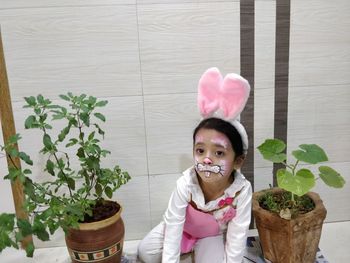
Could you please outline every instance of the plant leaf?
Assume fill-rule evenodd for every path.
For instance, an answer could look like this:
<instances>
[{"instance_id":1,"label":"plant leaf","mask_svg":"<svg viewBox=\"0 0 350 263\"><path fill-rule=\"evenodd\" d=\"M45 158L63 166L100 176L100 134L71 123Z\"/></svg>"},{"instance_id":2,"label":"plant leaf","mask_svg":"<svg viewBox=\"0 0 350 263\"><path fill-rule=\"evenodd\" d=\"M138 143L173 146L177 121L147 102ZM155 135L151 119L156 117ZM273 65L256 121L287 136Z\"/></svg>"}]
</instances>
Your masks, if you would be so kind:
<instances>
[{"instance_id":1,"label":"plant leaf","mask_svg":"<svg viewBox=\"0 0 350 263\"><path fill-rule=\"evenodd\" d=\"M336 171L332 168L327 166L321 166L319 167L320 175L319 173L321 180L322 178L323 182L329 186L336 188L341 188L343 187L345 183L345 179Z\"/></svg>"},{"instance_id":2,"label":"plant leaf","mask_svg":"<svg viewBox=\"0 0 350 263\"><path fill-rule=\"evenodd\" d=\"M25 251L26 249L26 256L29 257L33 257L34 252L35 248L33 243L32 242L28 244L27 245Z\"/></svg>"},{"instance_id":3,"label":"plant leaf","mask_svg":"<svg viewBox=\"0 0 350 263\"><path fill-rule=\"evenodd\" d=\"M25 121L25 128L27 129L32 128L34 122L35 124L36 120L36 117L33 115L31 115L27 117Z\"/></svg>"},{"instance_id":4,"label":"plant leaf","mask_svg":"<svg viewBox=\"0 0 350 263\"><path fill-rule=\"evenodd\" d=\"M315 164L321 162L328 161L328 158L326 154L322 148L315 144L303 144L299 146L302 150L296 150L292 152L293 155L297 160L312 164Z\"/></svg>"},{"instance_id":5,"label":"plant leaf","mask_svg":"<svg viewBox=\"0 0 350 263\"><path fill-rule=\"evenodd\" d=\"M111 188L110 187L106 187L105 189L105 193L108 198L112 198L113 194L113 192Z\"/></svg>"},{"instance_id":6,"label":"plant leaf","mask_svg":"<svg viewBox=\"0 0 350 263\"><path fill-rule=\"evenodd\" d=\"M25 100L29 106L35 106L36 104L36 100L34 96L29 96L31 97L24 97Z\"/></svg>"},{"instance_id":7,"label":"plant leaf","mask_svg":"<svg viewBox=\"0 0 350 263\"><path fill-rule=\"evenodd\" d=\"M98 107L103 107L104 106L109 102L105 100L106 101L101 101L97 102L95 106Z\"/></svg>"},{"instance_id":8,"label":"plant leaf","mask_svg":"<svg viewBox=\"0 0 350 263\"><path fill-rule=\"evenodd\" d=\"M49 150L52 150L53 148L53 144L49 135L48 134L44 134L43 139L43 143L45 147Z\"/></svg>"},{"instance_id":9,"label":"plant leaf","mask_svg":"<svg viewBox=\"0 0 350 263\"><path fill-rule=\"evenodd\" d=\"M27 154L23 152L19 152L18 157L19 155L19 158L29 165L33 165L33 162Z\"/></svg>"},{"instance_id":10,"label":"plant leaf","mask_svg":"<svg viewBox=\"0 0 350 263\"><path fill-rule=\"evenodd\" d=\"M106 119L104 115L100 113L94 113L94 116L103 121L104 123L106 120Z\"/></svg>"},{"instance_id":11,"label":"plant leaf","mask_svg":"<svg viewBox=\"0 0 350 263\"><path fill-rule=\"evenodd\" d=\"M54 164L49 158L46 163L46 169L48 172L49 173L54 176L55 175L54 170Z\"/></svg>"},{"instance_id":12,"label":"plant leaf","mask_svg":"<svg viewBox=\"0 0 350 263\"><path fill-rule=\"evenodd\" d=\"M67 101L70 101L70 98L67 96L62 94L58 96L60 97L60 98Z\"/></svg>"},{"instance_id":13,"label":"plant leaf","mask_svg":"<svg viewBox=\"0 0 350 263\"><path fill-rule=\"evenodd\" d=\"M314 186L315 184L315 180L314 176L310 170L306 169L301 169L297 172L295 176L290 172L285 169L279 169L277 172L277 182L279 187L287 191L289 191L296 195L301 196L305 194L311 190Z\"/></svg>"},{"instance_id":14,"label":"plant leaf","mask_svg":"<svg viewBox=\"0 0 350 263\"><path fill-rule=\"evenodd\" d=\"M282 152L285 150L286 146L284 142L278 139L266 139L264 143L259 146L258 149L262 155L264 159L271 161L275 163L281 163L286 160L286 154Z\"/></svg>"}]
</instances>

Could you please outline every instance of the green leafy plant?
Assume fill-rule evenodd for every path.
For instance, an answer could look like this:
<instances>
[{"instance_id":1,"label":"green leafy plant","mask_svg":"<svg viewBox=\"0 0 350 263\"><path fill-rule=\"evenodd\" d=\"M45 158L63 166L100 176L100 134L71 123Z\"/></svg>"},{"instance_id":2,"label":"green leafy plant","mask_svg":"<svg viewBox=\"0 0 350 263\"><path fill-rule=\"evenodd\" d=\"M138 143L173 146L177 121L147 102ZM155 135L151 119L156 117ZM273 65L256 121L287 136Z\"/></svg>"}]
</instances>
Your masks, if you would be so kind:
<instances>
[{"instance_id":1,"label":"green leafy plant","mask_svg":"<svg viewBox=\"0 0 350 263\"><path fill-rule=\"evenodd\" d=\"M275 163L280 163L285 167L280 169L276 173L278 187L287 191L288 195L283 197L279 197L279 200L283 199L285 201L278 204L271 195L264 198L265 205L272 211L280 211L288 207L292 208L296 208L303 204L310 207L308 201L302 197L314 187L317 179L320 178L328 186L336 188L341 188L345 183L344 178L334 169L328 166L318 166L319 176L317 178L310 169L304 168L299 169L298 165L302 162L313 165L329 160L324 150L319 146L315 144L303 144L299 146L299 149L292 151L292 154L296 159L294 163L287 163L287 157L285 153L286 145L284 142L278 139L268 139L257 148L265 159ZM290 205L284 205L287 201Z\"/></svg>"},{"instance_id":2,"label":"green leafy plant","mask_svg":"<svg viewBox=\"0 0 350 263\"><path fill-rule=\"evenodd\" d=\"M33 113L25 119L25 129L39 129L42 133L42 148L40 152L46 160L44 171L48 173L48 180L41 182L35 182L31 177L32 171L29 167L33 165L30 156L17 150L17 143L21 138L19 134L11 137L6 144L0 147L7 155L12 164L5 178L13 181L18 180L24 185L25 202L24 209L30 216L30 220L17 219L14 214L4 213L0 215L0 252L7 247L13 247L18 248L19 242L25 237L31 234L36 236L41 240L46 241L59 227L65 231L71 227L75 228L82 222L91 221L97 208L105 203L105 198L112 198L113 193L130 179L129 174L116 165L112 168L105 168L101 166L101 160L108 155L109 151L100 146L105 133L100 126L99 122L106 122L106 117L96 110L106 105L107 101L83 94L78 96L69 93L59 97L65 101L60 105L56 105L41 95L24 98L26 102L25 108L30 108ZM65 123L64 127L55 138L49 133L53 130L53 123ZM27 167L23 168L17 167L13 159L17 157L24 161ZM26 248L27 256L32 256L35 247L31 244ZM73 169L73 163L78 165L79 169Z\"/></svg>"}]
</instances>

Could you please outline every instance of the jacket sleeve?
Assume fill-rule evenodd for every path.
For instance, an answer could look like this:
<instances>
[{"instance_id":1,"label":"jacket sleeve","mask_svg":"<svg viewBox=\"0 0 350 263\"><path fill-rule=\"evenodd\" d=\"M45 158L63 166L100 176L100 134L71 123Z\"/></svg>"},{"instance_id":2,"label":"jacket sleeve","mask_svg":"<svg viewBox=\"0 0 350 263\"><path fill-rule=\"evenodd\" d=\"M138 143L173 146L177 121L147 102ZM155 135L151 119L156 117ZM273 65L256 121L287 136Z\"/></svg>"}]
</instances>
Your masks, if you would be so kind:
<instances>
[{"instance_id":1,"label":"jacket sleeve","mask_svg":"<svg viewBox=\"0 0 350 263\"><path fill-rule=\"evenodd\" d=\"M246 184L242 191L239 195L239 199L237 205L237 213L235 217L229 222L228 226L226 239L225 250L224 263L240 263L242 262L245 250L248 231L251 219L251 209L252 193L252 189L250 183L246 180Z\"/></svg>"},{"instance_id":2,"label":"jacket sleeve","mask_svg":"<svg viewBox=\"0 0 350 263\"><path fill-rule=\"evenodd\" d=\"M164 242L162 257L162 263L178 263L180 260L180 248L184 223L185 221L186 209L188 205L188 192L184 178L182 177L177 181L177 185L170 198L168 206L164 216L165 227Z\"/></svg>"}]
</instances>

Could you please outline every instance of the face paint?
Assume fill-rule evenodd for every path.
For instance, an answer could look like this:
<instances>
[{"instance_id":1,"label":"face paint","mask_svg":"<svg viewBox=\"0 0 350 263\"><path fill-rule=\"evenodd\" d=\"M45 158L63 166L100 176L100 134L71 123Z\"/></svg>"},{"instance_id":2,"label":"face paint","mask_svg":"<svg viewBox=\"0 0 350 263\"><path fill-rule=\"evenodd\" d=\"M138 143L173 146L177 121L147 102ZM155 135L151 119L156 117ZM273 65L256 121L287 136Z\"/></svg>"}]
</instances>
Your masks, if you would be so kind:
<instances>
[{"instance_id":1,"label":"face paint","mask_svg":"<svg viewBox=\"0 0 350 263\"><path fill-rule=\"evenodd\" d=\"M230 176L233 170L234 153L232 148L231 143L227 137L223 134L214 130L210 129L202 129L197 132L195 138L193 151L193 155L195 163L195 169L200 177L205 178L211 181L215 181L221 178Z\"/></svg>"},{"instance_id":2,"label":"face paint","mask_svg":"<svg viewBox=\"0 0 350 263\"><path fill-rule=\"evenodd\" d=\"M213 138L209 141L215 145L222 147L225 149L228 149L231 144L230 142L225 135L221 134L217 134L217 135L213 137Z\"/></svg>"}]
</instances>

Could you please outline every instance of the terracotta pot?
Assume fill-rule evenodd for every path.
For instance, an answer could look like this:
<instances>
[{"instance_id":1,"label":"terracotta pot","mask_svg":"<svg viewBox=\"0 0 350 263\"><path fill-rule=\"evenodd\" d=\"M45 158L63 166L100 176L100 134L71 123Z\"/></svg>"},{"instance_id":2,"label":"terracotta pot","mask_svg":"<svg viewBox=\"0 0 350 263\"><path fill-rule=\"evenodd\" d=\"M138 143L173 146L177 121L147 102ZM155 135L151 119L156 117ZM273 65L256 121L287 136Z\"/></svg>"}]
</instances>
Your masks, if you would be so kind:
<instances>
[{"instance_id":1,"label":"terracotta pot","mask_svg":"<svg viewBox=\"0 0 350 263\"><path fill-rule=\"evenodd\" d=\"M264 257L273 263L314 263L319 242L321 236L322 226L327 212L318 194L311 192L307 194L313 201L315 204L315 209L292 220L286 220L279 217L279 216L260 207L259 202L260 197L264 195L266 191L281 192L282 190L278 188L273 188L273 189L257 192L253 194L253 214L255 218L257 228L259 233L259 237L264 255Z\"/></svg>"},{"instance_id":2,"label":"terracotta pot","mask_svg":"<svg viewBox=\"0 0 350 263\"><path fill-rule=\"evenodd\" d=\"M69 253L73 263L89 262L110 263L119 263L121 259L124 237L125 230L123 221L121 215L122 208L120 206L120 210L113 216L104 220L90 223L83 223L79 225L79 229L70 229L67 233L66 238L66 242Z\"/></svg>"}]
</instances>

